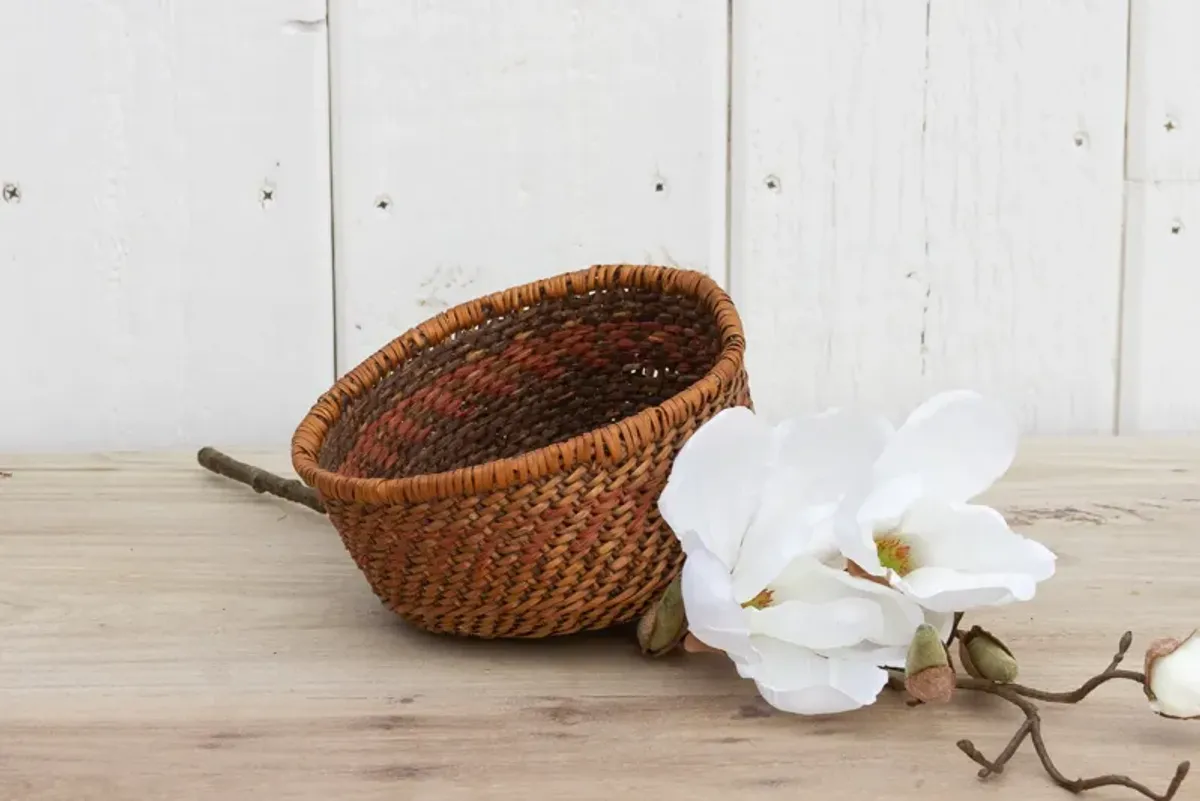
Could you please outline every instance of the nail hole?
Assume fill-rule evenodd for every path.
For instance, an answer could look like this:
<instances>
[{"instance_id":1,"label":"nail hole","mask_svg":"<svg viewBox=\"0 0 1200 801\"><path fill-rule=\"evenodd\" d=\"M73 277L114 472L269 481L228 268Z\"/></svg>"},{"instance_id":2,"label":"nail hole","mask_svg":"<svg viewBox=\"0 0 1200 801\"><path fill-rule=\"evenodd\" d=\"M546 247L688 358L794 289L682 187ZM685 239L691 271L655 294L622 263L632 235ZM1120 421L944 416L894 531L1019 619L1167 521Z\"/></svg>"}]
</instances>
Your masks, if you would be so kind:
<instances>
[{"instance_id":1,"label":"nail hole","mask_svg":"<svg viewBox=\"0 0 1200 801\"><path fill-rule=\"evenodd\" d=\"M1172 119L1168 118L1164 124L1164 128L1167 132L1171 132L1177 128L1177 123Z\"/></svg>"},{"instance_id":2,"label":"nail hole","mask_svg":"<svg viewBox=\"0 0 1200 801\"><path fill-rule=\"evenodd\" d=\"M1087 143L1088 139L1086 134L1082 132L1078 132L1074 134L1073 139L1074 145L1077 147L1083 147Z\"/></svg>"},{"instance_id":3,"label":"nail hole","mask_svg":"<svg viewBox=\"0 0 1200 801\"><path fill-rule=\"evenodd\" d=\"M22 199L20 187L16 184L6 183L0 191L0 195L6 203L19 203Z\"/></svg>"},{"instance_id":4,"label":"nail hole","mask_svg":"<svg viewBox=\"0 0 1200 801\"><path fill-rule=\"evenodd\" d=\"M392 200L386 195L382 195L375 199L374 207L381 211L387 211L390 207Z\"/></svg>"},{"instance_id":5,"label":"nail hole","mask_svg":"<svg viewBox=\"0 0 1200 801\"><path fill-rule=\"evenodd\" d=\"M779 191L781 187L781 183L778 177L773 175L769 175L764 179L764 183L767 188L772 191Z\"/></svg>"},{"instance_id":6,"label":"nail hole","mask_svg":"<svg viewBox=\"0 0 1200 801\"><path fill-rule=\"evenodd\" d=\"M260 205L265 208L272 204L274 200L274 196L275 188L270 186L263 186L260 191Z\"/></svg>"},{"instance_id":7,"label":"nail hole","mask_svg":"<svg viewBox=\"0 0 1200 801\"><path fill-rule=\"evenodd\" d=\"M658 180L654 186L654 191L660 193L665 190L665 182L662 180Z\"/></svg>"},{"instance_id":8,"label":"nail hole","mask_svg":"<svg viewBox=\"0 0 1200 801\"><path fill-rule=\"evenodd\" d=\"M1173 235L1177 235L1181 233L1183 229L1182 221L1175 220L1171 225L1170 230Z\"/></svg>"}]
</instances>

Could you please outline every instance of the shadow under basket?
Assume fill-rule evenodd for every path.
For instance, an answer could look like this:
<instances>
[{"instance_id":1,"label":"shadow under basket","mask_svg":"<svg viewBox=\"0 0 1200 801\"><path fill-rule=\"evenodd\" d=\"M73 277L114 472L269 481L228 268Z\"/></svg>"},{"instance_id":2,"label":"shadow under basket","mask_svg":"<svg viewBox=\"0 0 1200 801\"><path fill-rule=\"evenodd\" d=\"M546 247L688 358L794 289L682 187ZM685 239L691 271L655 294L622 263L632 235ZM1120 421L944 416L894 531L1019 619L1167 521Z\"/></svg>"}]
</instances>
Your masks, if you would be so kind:
<instances>
[{"instance_id":1,"label":"shadow under basket","mask_svg":"<svg viewBox=\"0 0 1200 801\"><path fill-rule=\"evenodd\" d=\"M480 637L543 637L604 628L636 620L660 596L682 567L683 556L676 539L658 513L657 502L679 449L695 428L726 407L751 405L743 362L744 336L736 310L726 293L703 273L656 266L604 265L520 286L452 308L392 341L345 376L320 398L297 428L292 443L292 464L303 481L316 490L350 554L382 603L411 624L431 632Z\"/></svg>"}]
</instances>

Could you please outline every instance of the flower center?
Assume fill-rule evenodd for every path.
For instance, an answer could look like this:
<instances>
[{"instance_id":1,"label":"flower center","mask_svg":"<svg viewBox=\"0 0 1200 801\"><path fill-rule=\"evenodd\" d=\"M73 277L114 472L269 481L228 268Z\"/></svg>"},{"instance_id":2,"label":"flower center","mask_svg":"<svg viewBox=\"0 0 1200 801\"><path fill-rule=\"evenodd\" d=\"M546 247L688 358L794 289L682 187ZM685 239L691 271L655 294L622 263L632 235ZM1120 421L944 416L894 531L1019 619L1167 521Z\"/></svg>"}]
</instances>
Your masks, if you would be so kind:
<instances>
[{"instance_id":1,"label":"flower center","mask_svg":"<svg viewBox=\"0 0 1200 801\"><path fill-rule=\"evenodd\" d=\"M753 598L742 604L742 608L748 608L763 609L771 605L773 597L772 591L768 589L764 589Z\"/></svg>"},{"instance_id":2,"label":"flower center","mask_svg":"<svg viewBox=\"0 0 1200 801\"><path fill-rule=\"evenodd\" d=\"M884 534L875 536L875 541L878 557L881 565L903 577L912 571L914 567L912 563L911 546L898 536L894 534Z\"/></svg>"}]
</instances>

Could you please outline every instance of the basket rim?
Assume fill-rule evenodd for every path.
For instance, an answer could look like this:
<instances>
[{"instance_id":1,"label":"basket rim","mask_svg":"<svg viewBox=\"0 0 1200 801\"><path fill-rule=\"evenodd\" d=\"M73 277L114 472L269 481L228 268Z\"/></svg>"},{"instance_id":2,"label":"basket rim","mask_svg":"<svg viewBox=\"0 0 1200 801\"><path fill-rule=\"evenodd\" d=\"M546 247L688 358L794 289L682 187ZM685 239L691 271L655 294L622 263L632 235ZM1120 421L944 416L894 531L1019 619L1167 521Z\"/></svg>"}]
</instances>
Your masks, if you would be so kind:
<instances>
[{"instance_id":1,"label":"basket rim","mask_svg":"<svg viewBox=\"0 0 1200 801\"><path fill-rule=\"evenodd\" d=\"M615 465L662 437L724 391L743 370L745 342L741 320L730 297L712 277L699 271L655 265L601 264L501 290L451 307L393 339L344 375L316 401L294 431L291 443L291 461L299 477L326 500L370 504L415 503L505 489L536 479L571 470L583 464ZM702 377L678 393L631 416L554 443L508 457L440 472L389 479L350 477L320 467L317 457L331 428L340 419L343 402L361 396L411 356L459 331L467 330L491 318L548 300L613 288L640 288L697 298L716 321L721 349L715 362Z\"/></svg>"}]
</instances>

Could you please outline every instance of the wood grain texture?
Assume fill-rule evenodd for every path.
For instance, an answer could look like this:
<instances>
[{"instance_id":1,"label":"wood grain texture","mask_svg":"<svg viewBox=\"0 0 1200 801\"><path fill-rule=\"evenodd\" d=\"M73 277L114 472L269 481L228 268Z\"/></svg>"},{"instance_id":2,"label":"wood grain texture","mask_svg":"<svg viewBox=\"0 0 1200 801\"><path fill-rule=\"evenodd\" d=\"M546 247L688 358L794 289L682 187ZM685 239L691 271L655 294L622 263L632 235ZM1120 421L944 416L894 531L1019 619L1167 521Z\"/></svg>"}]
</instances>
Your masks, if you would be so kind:
<instances>
[{"instance_id":1,"label":"wood grain texture","mask_svg":"<svg viewBox=\"0 0 1200 801\"><path fill-rule=\"evenodd\" d=\"M400 333L452 305L492 291L600 263L655 263L703 270L725 281L726 0L605 0L518 0L504 4L485 0L366 0L333 5L331 22L335 137L335 194L340 371L345 372Z\"/></svg>"},{"instance_id":2,"label":"wood grain texture","mask_svg":"<svg viewBox=\"0 0 1200 801\"><path fill-rule=\"evenodd\" d=\"M650 662L621 633L534 643L473 642L419 635L382 611L325 519L201 471L188 457L132 455L90 457L0 457L0 545L0 798L28 801L131 801L349 798L380 801L550 798L763 799L939 798L1063 799L1063 791L1048 784L1032 752L1019 754L1002 776L982 786L953 742L966 736L994 754L1019 722L1009 707L970 697L947 708L908 710L893 696L855 714L817 720L769 713L724 660L690 656ZM1027 684L1067 688L1103 667L1123 629L1132 628L1141 647L1152 637L1185 633L1198 623L1200 557L1193 536L1200 521L1200 440L1033 440L989 499L1060 555L1060 571L1033 602L976 616L1018 652ZM1178 760L1197 757L1200 729L1154 717L1134 687L1106 687L1080 707L1046 710L1046 733L1060 766L1071 776L1116 770L1162 786ZM288 474L282 453L235 456ZM1132 798L1121 792L1096 792L1089 799ZM1193 783L1179 797L1196 797Z\"/></svg>"},{"instance_id":3,"label":"wood grain texture","mask_svg":"<svg viewBox=\"0 0 1200 801\"><path fill-rule=\"evenodd\" d=\"M0 48L6 67L0 85L0 184L8 185L0 204L0 447L24 451L181 448L208 441L284 447L296 423L333 376L327 82L323 0L208 0L129 0L95 3L46 0L0 3Z\"/></svg>"},{"instance_id":4,"label":"wood grain texture","mask_svg":"<svg viewBox=\"0 0 1200 801\"><path fill-rule=\"evenodd\" d=\"M1193 431L1200 427L1200 379L1194 369L1194 344L1200 337L1200 322L1195 313L1195 299L1200 291L1200 158L1200 53L1195 46L1195 33L1200 27L1200 6L1187 0L1133 1L1131 17L1124 302L1122 320L1122 350L1119 431L1123 433Z\"/></svg>"},{"instance_id":5,"label":"wood grain texture","mask_svg":"<svg viewBox=\"0 0 1200 801\"><path fill-rule=\"evenodd\" d=\"M1018 412L1025 430L1054 433L1113 431L1121 242L1126 20L1123 3L961 3L919 0L794 3L783 0L737 0L734 10L732 293L746 321L749 365L755 402L771 417L869 399L898 417L931 392L966 385L1003 399Z\"/></svg>"},{"instance_id":6,"label":"wood grain texture","mask_svg":"<svg viewBox=\"0 0 1200 801\"><path fill-rule=\"evenodd\" d=\"M1200 375L1196 370L1195 343L1200 341L1200 320L1195 312L1200 290L1200 182L1131 182L1128 189L1127 212L1125 295L1123 325L1120 433L1189 432L1200 428Z\"/></svg>"},{"instance_id":7,"label":"wood grain texture","mask_svg":"<svg viewBox=\"0 0 1200 801\"><path fill-rule=\"evenodd\" d=\"M1190 0L1130 0L1131 11L1129 57L1128 177L1135 181L1200 181L1200 93L1196 89L1200 78L1200 49L1195 48L1196 33L1200 28L1200 5Z\"/></svg>"}]
</instances>

